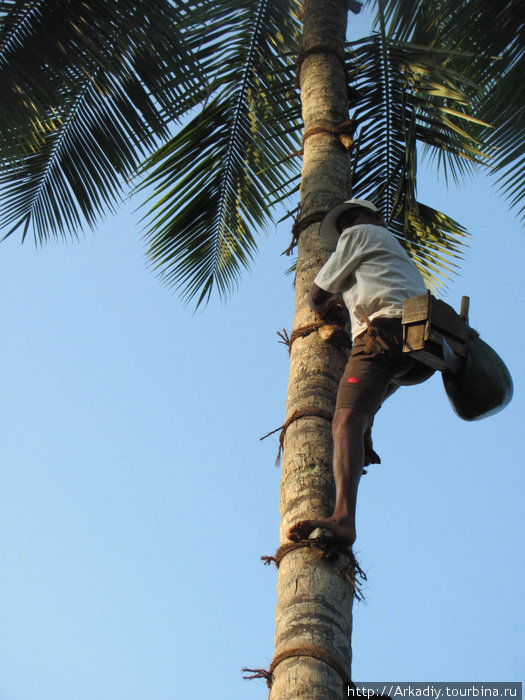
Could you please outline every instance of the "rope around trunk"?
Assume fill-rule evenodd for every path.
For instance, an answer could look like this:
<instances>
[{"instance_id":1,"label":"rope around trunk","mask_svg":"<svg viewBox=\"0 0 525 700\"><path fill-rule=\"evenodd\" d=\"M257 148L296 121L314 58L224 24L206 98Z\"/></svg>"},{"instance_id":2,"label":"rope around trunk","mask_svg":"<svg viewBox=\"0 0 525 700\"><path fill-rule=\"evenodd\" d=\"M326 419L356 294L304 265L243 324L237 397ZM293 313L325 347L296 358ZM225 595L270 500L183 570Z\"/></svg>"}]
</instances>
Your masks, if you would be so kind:
<instances>
[{"instance_id":1,"label":"rope around trunk","mask_svg":"<svg viewBox=\"0 0 525 700\"><path fill-rule=\"evenodd\" d=\"M292 236L292 240L288 248L282 254L290 256L296 246L303 229L304 230L313 224L322 222L328 212L327 210L317 210L299 220L300 212L296 216L291 230ZM299 151L291 155L302 155L302 151Z\"/></svg>"},{"instance_id":2,"label":"rope around trunk","mask_svg":"<svg viewBox=\"0 0 525 700\"><path fill-rule=\"evenodd\" d=\"M352 345L349 333L346 330L347 312L341 307L334 307L322 320L316 321L295 329L289 337L287 330L277 331L277 335L281 338L280 342L288 347L289 354L291 352L292 346L297 338L304 337L325 327L330 334L323 339L332 345L336 345L343 348L350 349Z\"/></svg>"},{"instance_id":3,"label":"rope around trunk","mask_svg":"<svg viewBox=\"0 0 525 700\"><path fill-rule=\"evenodd\" d=\"M353 137L357 124L356 120L352 119L349 119L336 126L316 126L309 129L305 132L302 138L303 147L306 140L312 135L320 133L328 133L332 135L337 136L340 142L346 150L350 150L353 145Z\"/></svg>"},{"instance_id":4,"label":"rope around trunk","mask_svg":"<svg viewBox=\"0 0 525 700\"><path fill-rule=\"evenodd\" d=\"M346 151L351 150L354 144L354 134L358 123L353 119L349 119L336 126L327 126L319 125L311 128L305 132L302 138L302 149L291 152L288 157L302 157L304 153L304 146L305 142L310 136L321 133L327 133L337 137L340 143Z\"/></svg>"},{"instance_id":5,"label":"rope around trunk","mask_svg":"<svg viewBox=\"0 0 525 700\"><path fill-rule=\"evenodd\" d=\"M326 537L322 537L287 543L279 547L274 556L262 556L261 560L268 566L272 561L278 569L282 560L288 553L297 549L304 548L308 549L319 559L332 562L338 559L341 554L349 558L349 563L337 570L337 575L346 579L352 586L354 597L362 602L363 598L360 587L361 583L368 579L359 565L350 547L334 539ZM317 659L328 665L337 672L347 687L356 691L356 687L351 680L350 676L340 661L327 651L314 645L302 647L297 647L280 653L274 656L269 669L259 669L243 668L242 672L252 674L243 676L246 680L264 678L269 689L273 686L275 668L286 659L303 656Z\"/></svg>"},{"instance_id":6,"label":"rope around trunk","mask_svg":"<svg viewBox=\"0 0 525 700\"><path fill-rule=\"evenodd\" d=\"M361 590L363 584L367 579L366 575L359 565L352 551L351 547L332 538L326 537L300 540L299 542L289 542L279 547L273 556L266 555L260 557L265 565L269 565L273 562L278 569L282 560L289 552L302 548L307 548L319 559L332 562L338 559L339 555L343 555L348 557L348 563L337 570L337 575L347 580L350 584L353 590L354 596L358 601L363 601L364 597Z\"/></svg>"},{"instance_id":7,"label":"rope around trunk","mask_svg":"<svg viewBox=\"0 0 525 700\"><path fill-rule=\"evenodd\" d=\"M287 419L283 425L271 431L260 438L261 441L272 435L280 430L279 441L279 447L277 456L275 466L279 465L283 448L284 438L288 427L294 422L305 417L319 417L325 419L331 423L333 415L332 412L314 407L310 408L298 409Z\"/></svg>"},{"instance_id":8,"label":"rope around trunk","mask_svg":"<svg viewBox=\"0 0 525 700\"><path fill-rule=\"evenodd\" d=\"M264 669L255 669L243 668L242 671L246 673L252 673L253 675L243 677L248 680L259 678L265 678L267 685L271 690L273 680L273 674L276 667L286 659L303 656L317 659L332 667L340 676L347 686L355 687L352 682L349 674L339 660L323 649L315 645L293 648L275 655L268 670Z\"/></svg>"}]
</instances>

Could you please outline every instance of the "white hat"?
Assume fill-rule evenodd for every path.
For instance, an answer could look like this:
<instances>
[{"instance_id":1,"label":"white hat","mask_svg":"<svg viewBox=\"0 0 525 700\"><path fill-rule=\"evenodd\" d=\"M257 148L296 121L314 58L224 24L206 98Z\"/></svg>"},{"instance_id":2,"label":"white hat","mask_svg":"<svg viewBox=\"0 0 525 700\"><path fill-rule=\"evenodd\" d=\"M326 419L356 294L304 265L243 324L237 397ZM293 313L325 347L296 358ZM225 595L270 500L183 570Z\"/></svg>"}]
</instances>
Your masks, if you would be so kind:
<instances>
[{"instance_id":1,"label":"white hat","mask_svg":"<svg viewBox=\"0 0 525 700\"><path fill-rule=\"evenodd\" d=\"M330 210L322 222L319 231L320 236L328 240L333 242L337 241L339 234L335 227L335 224L340 215L347 210L358 207L368 209L373 212L378 212L379 210L373 203L367 200L353 199L346 201Z\"/></svg>"}]
</instances>

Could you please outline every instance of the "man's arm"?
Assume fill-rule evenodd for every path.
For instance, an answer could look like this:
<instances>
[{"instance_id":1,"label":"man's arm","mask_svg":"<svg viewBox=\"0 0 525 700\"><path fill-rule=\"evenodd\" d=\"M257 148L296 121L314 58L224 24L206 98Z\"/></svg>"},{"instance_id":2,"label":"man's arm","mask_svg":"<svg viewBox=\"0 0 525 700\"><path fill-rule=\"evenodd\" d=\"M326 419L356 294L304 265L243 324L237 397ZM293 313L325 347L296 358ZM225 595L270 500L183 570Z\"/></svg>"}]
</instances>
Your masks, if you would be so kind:
<instances>
[{"instance_id":1,"label":"man's arm","mask_svg":"<svg viewBox=\"0 0 525 700\"><path fill-rule=\"evenodd\" d=\"M322 320L332 308L336 306L342 306L341 299L331 293L324 290L314 283L308 297L308 303L311 309L318 314Z\"/></svg>"}]
</instances>

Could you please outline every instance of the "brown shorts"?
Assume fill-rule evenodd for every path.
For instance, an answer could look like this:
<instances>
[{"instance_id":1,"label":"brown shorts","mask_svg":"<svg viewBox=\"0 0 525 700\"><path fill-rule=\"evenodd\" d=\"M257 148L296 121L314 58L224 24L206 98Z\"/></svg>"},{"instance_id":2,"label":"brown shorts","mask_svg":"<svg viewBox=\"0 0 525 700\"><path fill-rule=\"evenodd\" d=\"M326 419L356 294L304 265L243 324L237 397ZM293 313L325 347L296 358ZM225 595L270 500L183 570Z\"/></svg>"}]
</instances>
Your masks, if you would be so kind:
<instances>
[{"instance_id":1,"label":"brown shorts","mask_svg":"<svg viewBox=\"0 0 525 700\"><path fill-rule=\"evenodd\" d=\"M377 411L386 397L390 396L401 384L413 384L423 382L432 375L434 370L416 361L408 354L403 352L402 327L400 318L381 318L372 320L370 328L356 337L338 389L336 408L354 408L373 416Z\"/></svg>"}]
</instances>

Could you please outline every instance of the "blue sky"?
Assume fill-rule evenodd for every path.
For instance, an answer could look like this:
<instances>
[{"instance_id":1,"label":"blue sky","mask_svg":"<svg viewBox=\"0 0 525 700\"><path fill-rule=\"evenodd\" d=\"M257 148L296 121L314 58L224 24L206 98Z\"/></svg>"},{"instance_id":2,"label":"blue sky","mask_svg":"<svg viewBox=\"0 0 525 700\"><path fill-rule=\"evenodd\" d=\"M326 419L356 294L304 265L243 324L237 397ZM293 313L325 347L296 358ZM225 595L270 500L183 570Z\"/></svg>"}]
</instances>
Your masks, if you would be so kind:
<instances>
[{"instance_id":1,"label":"blue sky","mask_svg":"<svg viewBox=\"0 0 525 700\"><path fill-rule=\"evenodd\" d=\"M205 310L193 314L147 270L134 207L129 204L78 243L50 244L40 250L11 238L2 244L0 262L2 345L1 401L0 546L3 567L0 582L0 700L166 700L182 696L195 700L258 700L268 696L264 681L242 681L240 668L268 666L272 656L276 574L258 559L277 547L280 469L274 467L278 437L259 442L259 437L283 422L289 356L275 333L291 326L293 307L292 279L284 274L291 261L280 254L290 243L286 224L262 239L258 262L226 305L214 299ZM465 262L443 298L457 308L462 294L471 295L471 323L505 360L513 375L516 395L507 410L483 421L467 423L454 416L437 375L424 385L399 391L383 408L375 425L375 445L384 462L364 477L359 493L357 554L368 576L366 603L354 605L353 674L355 680L514 681L523 679L523 537L523 438L522 285L525 239L519 224L485 179L451 190L433 176L423 176L419 199L444 210L464 224L473 235Z\"/></svg>"},{"instance_id":2,"label":"blue sky","mask_svg":"<svg viewBox=\"0 0 525 700\"><path fill-rule=\"evenodd\" d=\"M5 700L131 700L180 697L233 699L266 697L263 681L242 681L240 667L268 665L272 655L276 573L258 560L277 548L279 469L274 467L277 437L261 442L257 438L282 423L288 366L287 350L278 343L276 331L291 325L293 299L291 278L283 274L290 261L280 256L290 237L284 228L263 239L258 264L226 305L213 301L205 311L192 314L147 271L134 215L127 209L78 243L36 249L13 239L3 242L1 264L3 349L0 541L4 567L0 585L0 699ZM474 233L467 259L445 298L457 308L462 293L471 295L471 322L507 362L515 381L515 398L504 412L480 422L465 423L453 414L437 375L424 385L402 390L383 407L375 425L375 444L384 462L363 478L359 500L357 553L369 577L365 605L355 604L354 677L358 680L520 680L523 676L523 407L520 311L525 238L514 218L484 181L451 192L427 179L421 200L438 203Z\"/></svg>"}]
</instances>

